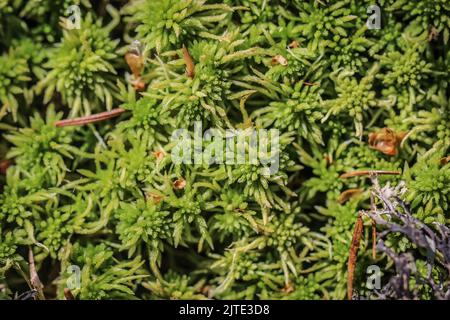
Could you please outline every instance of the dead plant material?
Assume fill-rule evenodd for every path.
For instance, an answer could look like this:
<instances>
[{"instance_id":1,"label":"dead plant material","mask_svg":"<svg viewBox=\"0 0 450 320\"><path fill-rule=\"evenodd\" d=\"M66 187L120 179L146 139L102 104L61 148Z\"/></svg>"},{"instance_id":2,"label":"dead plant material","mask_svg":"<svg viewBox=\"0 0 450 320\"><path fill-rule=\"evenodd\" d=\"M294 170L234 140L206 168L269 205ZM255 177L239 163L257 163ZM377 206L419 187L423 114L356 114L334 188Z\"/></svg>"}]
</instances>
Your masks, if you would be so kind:
<instances>
[{"instance_id":1,"label":"dead plant material","mask_svg":"<svg viewBox=\"0 0 450 320\"><path fill-rule=\"evenodd\" d=\"M183 44L182 50L183 54L183 58L185 62L186 66L186 74L190 79L194 78L195 74L195 64L188 51L186 47Z\"/></svg>"},{"instance_id":2,"label":"dead plant material","mask_svg":"<svg viewBox=\"0 0 450 320\"><path fill-rule=\"evenodd\" d=\"M398 148L408 132L403 132L395 133L392 129L384 128L376 132L369 133L369 143L370 147L390 156L394 156L398 154Z\"/></svg>"},{"instance_id":3,"label":"dead plant material","mask_svg":"<svg viewBox=\"0 0 450 320\"><path fill-rule=\"evenodd\" d=\"M372 218L372 259L375 260L376 258L376 246L377 236L376 223ZM371 208L371 212L374 213L376 209L375 200L375 198L372 192L371 192L370 196Z\"/></svg>"},{"instance_id":4,"label":"dead plant material","mask_svg":"<svg viewBox=\"0 0 450 320\"><path fill-rule=\"evenodd\" d=\"M161 161L165 156L165 152L162 150L157 150L159 151L155 151L151 154L159 161Z\"/></svg>"},{"instance_id":5,"label":"dead plant material","mask_svg":"<svg viewBox=\"0 0 450 320\"><path fill-rule=\"evenodd\" d=\"M125 59L133 75L136 80L140 78L145 65L144 61L144 57L142 55L139 48L135 46L131 46L129 51L125 54Z\"/></svg>"},{"instance_id":6,"label":"dead plant material","mask_svg":"<svg viewBox=\"0 0 450 320\"><path fill-rule=\"evenodd\" d=\"M288 282L282 290L283 293L288 294L293 292L294 290L294 285L293 287L292 283L289 282L289 284Z\"/></svg>"},{"instance_id":7,"label":"dead plant material","mask_svg":"<svg viewBox=\"0 0 450 320\"><path fill-rule=\"evenodd\" d=\"M348 178L360 176L368 176L387 175L399 175L402 173L398 171L384 170L357 170L359 171L354 171L342 174L339 178L343 179Z\"/></svg>"},{"instance_id":8,"label":"dead plant material","mask_svg":"<svg viewBox=\"0 0 450 320\"><path fill-rule=\"evenodd\" d=\"M347 298L351 301L353 294L353 290L354 276L357 258L358 253L363 230L363 223L362 214L358 212L358 216L356 221L351 244L349 254L347 269Z\"/></svg>"},{"instance_id":9,"label":"dead plant material","mask_svg":"<svg viewBox=\"0 0 450 320\"><path fill-rule=\"evenodd\" d=\"M146 86L145 82L143 82L141 78L145 65L145 59L143 55L141 45L139 41L134 41L125 55L125 59L129 67L132 72L134 79L131 83L136 91L140 91L144 90Z\"/></svg>"},{"instance_id":10,"label":"dead plant material","mask_svg":"<svg viewBox=\"0 0 450 320\"><path fill-rule=\"evenodd\" d=\"M290 49L298 48L299 47L299 43L295 40L293 40L288 46L289 50Z\"/></svg>"},{"instance_id":11,"label":"dead plant material","mask_svg":"<svg viewBox=\"0 0 450 320\"><path fill-rule=\"evenodd\" d=\"M374 220L372 220L372 259L375 260L376 260L376 247L377 235L376 224Z\"/></svg>"},{"instance_id":12,"label":"dead plant material","mask_svg":"<svg viewBox=\"0 0 450 320\"><path fill-rule=\"evenodd\" d=\"M69 119L62 120L55 122L55 126L58 127L74 126L78 126L95 123L110 119L118 116L125 112L126 110L122 108L115 108L115 109L108 111L79 118Z\"/></svg>"},{"instance_id":13,"label":"dead plant material","mask_svg":"<svg viewBox=\"0 0 450 320\"><path fill-rule=\"evenodd\" d=\"M29 263L30 281L30 285L33 287L31 288L37 291L37 296L35 297L39 300L45 300L45 297L43 291L44 286L43 285L38 275L35 265L34 256L31 247L29 249Z\"/></svg>"},{"instance_id":14,"label":"dead plant material","mask_svg":"<svg viewBox=\"0 0 450 320\"><path fill-rule=\"evenodd\" d=\"M75 300L75 298L70 289L68 288L64 288L64 295L67 301L68 300Z\"/></svg>"},{"instance_id":15,"label":"dead plant material","mask_svg":"<svg viewBox=\"0 0 450 320\"><path fill-rule=\"evenodd\" d=\"M445 165L450 162L450 156L446 156L448 157L445 157L441 159L440 160L441 165Z\"/></svg>"},{"instance_id":16,"label":"dead plant material","mask_svg":"<svg viewBox=\"0 0 450 320\"><path fill-rule=\"evenodd\" d=\"M11 166L12 162L11 160L3 160L1 161L0 162L0 174L2 175L6 175L8 168Z\"/></svg>"},{"instance_id":17,"label":"dead plant material","mask_svg":"<svg viewBox=\"0 0 450 320\"><path fill-rule=\"evenodd\" d=\"M320 84L318 83L304 82L302 83L306 86L317 86Z\"/></svg>"},{"instance_id":18,"label":"dead plant material","mask_svg":"<svg viewBox=\"0 0 450 320\"><path fill-rule=\"evenodd\" d=\"M139 80L135 81L132 82L133 87L136 91L140 92L138 91L142 91L144 90L146 86L145 82L143 82L139 77Z\"/></svg>"},{"instance_id":19,"label":"dead plant material","mask_svg":"<svg viewBox=\"0 0 450 320\"><path fill-rule=\"evenodd\" d=\"M181 190L185 188L187 183L185 179L181 178L180 178L176 180L175 180L173 184L174 189Z\"/></svg>"},{"instance_id":20,"label":"dead plant material","mask_svg":"<svg viewBox=\"0 0 450 320\"><path fill-rule=\"evenodd\" d=\"M272 65L276 65L278 64L284 66L288 65L288 60L284 57L281 55L277 55L272 58Z\"/></svg>"},{"instance_id":21,"label":"dead plant material","mask_svg":"<svg viewBox=\"0 0 450 320\"><path fill-rule=\"evenodd\" d=\"M359 188L352 188L354 189L349 189L342 192L337 199L338 203L342 204L349 200L350 199L359 195L363 193L363 189Z\"/></svg>"}]
</instances>

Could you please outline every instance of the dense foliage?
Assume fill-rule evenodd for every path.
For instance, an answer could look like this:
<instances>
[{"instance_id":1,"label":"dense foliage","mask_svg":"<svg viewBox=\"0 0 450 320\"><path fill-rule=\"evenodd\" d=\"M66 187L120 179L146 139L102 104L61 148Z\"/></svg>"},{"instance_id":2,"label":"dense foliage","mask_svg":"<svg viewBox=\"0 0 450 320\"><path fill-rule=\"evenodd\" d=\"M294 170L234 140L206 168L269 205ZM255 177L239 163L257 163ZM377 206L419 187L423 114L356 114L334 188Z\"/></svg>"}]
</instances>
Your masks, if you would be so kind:
<instances>
[{"instance_id":1,"label":"dense foliage","mask_svg":"<svg viewBox=\"0 0 450 320\"><path fill-rule=\"evenodd\" d=\"M352 238L359 211L364 210L362 237L354 271L353 298L379 298L450 299L449 284L450 164L450 111L449 70L450 1L442 0L319 0L134 0L128 1L0 0L0 298L11 299L33 289L31 297L93 299L346 299ZM263 165L226 163L178 163L170 156L175 147L170 136L179 128L193 133L198 123L205 129L276 129L280 130L279 171L271 176ZM371 182L366 175L341 178L342 173L375 170L394 171L399 175L381 175L377 181L379 202L394 196L380 191L384 184L402 188L394 200L397 207L383 213L371 211ZM404 257L414 257L430 284L409 292L398 292L398 279L416 284ZM431 246L416 239L413 228L440 243L434 264L425 264L423 249ZM118 117L78 126L62 126L60 121L111 111ZM368 266L380 267L384 289L377 293L366 286ZM381 29L368 29L368 7L377 3L381 9ZM378 252L372 256L371 219L379 228ZM74 29L67 10L74 4L81 14L80 27ZM34 264L42 286L36 285Z\"/></svg>"}]
</instances>

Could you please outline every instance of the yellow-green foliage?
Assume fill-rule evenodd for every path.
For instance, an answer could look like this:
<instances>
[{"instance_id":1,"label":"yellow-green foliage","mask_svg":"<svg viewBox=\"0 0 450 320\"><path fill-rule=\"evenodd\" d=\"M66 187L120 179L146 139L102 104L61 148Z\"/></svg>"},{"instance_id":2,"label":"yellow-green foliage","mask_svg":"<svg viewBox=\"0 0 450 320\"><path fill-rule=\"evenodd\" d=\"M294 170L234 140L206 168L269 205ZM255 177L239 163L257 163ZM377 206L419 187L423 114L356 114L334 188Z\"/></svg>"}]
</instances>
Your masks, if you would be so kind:
<instances>
[{"instance_id":1,"label":"yellow-green foliage","mask_svg":"<svg viewBox=\"0 0 450 320\"><path fill-rule=\"evenodd\" d=\"M27 290L28 248L32 250L48 298L62 298L77 269L80 273L79 286L71 287L76 299L153 299L157 298L190 299L342 299L346 297L347 263L357 211L370 208L370 179L366 177L339 178L343 173L360 170L394 170L400 175L379 177L380 184L405 182L404 199L414 215L432 228L450 223L449 88L450 55L449 51L450 1L440 0L379 0L382 17L381 30L367 28L369 0L222 0L42 1L0 0L0 298L10 298ZM279 171L268 176L262 164L177 164L171 157L174 145L170 138L177 128L194 132L195 122L205 129L276 129L280 130ZM355 275L355 294L375 297L365 286L366 266L377 264L386 276L395 273L395 266L386 254L371 255L371 239L367 229L361 243ZM77 127L58 127L58 121L107 111L122 107L117 118ZM144 66L139 75L128 67L125 57L133 41L138 39ZM406 251L421 252L407 238L397 233L387 243L398 253ZM81 15L80 29L68 27L68 6L77 5ZM391 152L383 152L387 140L376 140L387 126L397 136ZM432 297L430 289L423 289L420 298ZM239 147L250 151L254 146L244 143Z\"/></svg>"}]
</instances>

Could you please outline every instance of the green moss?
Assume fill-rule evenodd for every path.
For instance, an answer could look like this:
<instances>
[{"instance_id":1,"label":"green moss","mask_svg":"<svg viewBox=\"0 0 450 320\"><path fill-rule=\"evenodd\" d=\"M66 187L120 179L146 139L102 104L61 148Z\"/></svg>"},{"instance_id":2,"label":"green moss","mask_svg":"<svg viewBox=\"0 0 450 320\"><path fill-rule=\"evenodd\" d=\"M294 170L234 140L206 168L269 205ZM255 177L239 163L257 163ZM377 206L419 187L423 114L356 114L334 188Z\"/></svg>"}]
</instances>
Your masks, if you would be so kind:
<instances>
[{"instance_id":1,"label":"green moss","mask_svg":"<svg viewBox=\"0 0 450 320\"><path fill-rule=\"evenodd\" d=\"M422 1L387 0L379 2L382 7L382 29L367 29L367 7L375 1L195 0L76 1L0 1L0 298L11 298L26 286L28 246L34 254L37 268L49 296L62 299L68 286L77 299L342 299L346 297L347 263L357 213L370 208L369 177L340 177L351 171L392 170L400 174L379 176L378 182L407 188L401 196L414 215L433 229L437 223L449 225L449 94L449 7L446 1ZM247 140L237 145L236 151L256 152L262 162L248 163L177 163L171 155L177 146L171 138L176 129L187 129L191 139L199 122L204 130L215 129L224 136L226 128L235 133L278 129L279 148L273 140L266 153ZM384 253L372 259L370 231L364 228L355 274L354 288L363 295L373 296L365 286L367 265L378 264L385 275L395 273L395 266ZM369 137L386 127L407 138L395 142L396 155L384 155ZM85 125L62 127L62 120L114 110L116 117ZM417 257L422 251L403 233L386 239L399 254L410 250ZM81 29L67 28L68 6L79 5L81 16ZM130 69L130 55L145 61L139 75ZM268 171L271 150L279 162L274 172ZM434 297L428 288L421 288L418 296L423 299ZM73 286L74 270L79 270L79 286ZM203 142L203 148L213 146L213 141Z\"/></svg>"}]
</instances>

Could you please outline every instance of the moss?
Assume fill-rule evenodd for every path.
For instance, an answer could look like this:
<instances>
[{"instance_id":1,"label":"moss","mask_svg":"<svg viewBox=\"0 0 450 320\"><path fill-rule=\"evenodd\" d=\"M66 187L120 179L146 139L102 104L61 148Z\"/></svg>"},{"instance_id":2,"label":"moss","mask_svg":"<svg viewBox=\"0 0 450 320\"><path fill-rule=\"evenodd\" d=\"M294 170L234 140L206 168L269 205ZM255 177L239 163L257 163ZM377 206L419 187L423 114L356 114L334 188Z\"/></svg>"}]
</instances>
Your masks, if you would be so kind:
<instances>
[{"instance_id":1,"label":"moss","mask_svg":"<svg viewBox=\"0 0 450 320\"><path fill-rule=\"evenodd\" d=\"M449 224L449 109L448 70L449 6L446 1L384 0L382 4L382 29L373 30L366 28L367 8L374 1L194 0L70 1L0 1L0 298L13 298L27 284L27 248L31 247L48 296L62 299L68 287L76 299L342 299L346 297L347 265L357 213L371 207L368 176L343 178L343 173L386 170L399 174L379 176L379 183L406 188L396 201L404 201L414 217L433 229ZM199 162L177 162L172 155L179 146L172 138L177 129L186 129L185 147L198 136L194 129L201 123L203 131L214 129L218 136L278 130L279 144L272 139L266 152L249 140L234 145L237 151L256 154L260 162L231 163L215 149L216 163L205 153ZM378 264L386 275L396 273L391 257L402 259L407 251L418 257L424 252L405 234L396 234L385 241L397 252L394 256L385 250L372 259L370 230L364 228L355 274L354 289L366 296L375 296L365 286L367 265ZM372 139L377 132L394 132L405 139L387 147L396 152L381 153L391 141ZM81 15L80 29L68 28L68 6L78 5ZM427 287L416 292L419 299L436 298ZM217 146L212 139L202 143L203 150ZM192 155L200 146L189 145L185 155ZM278 161L274 171L270 171L271 153ZM79 273L78 285L74 286L74 269Z\"/></svg>"}]
</instances>

